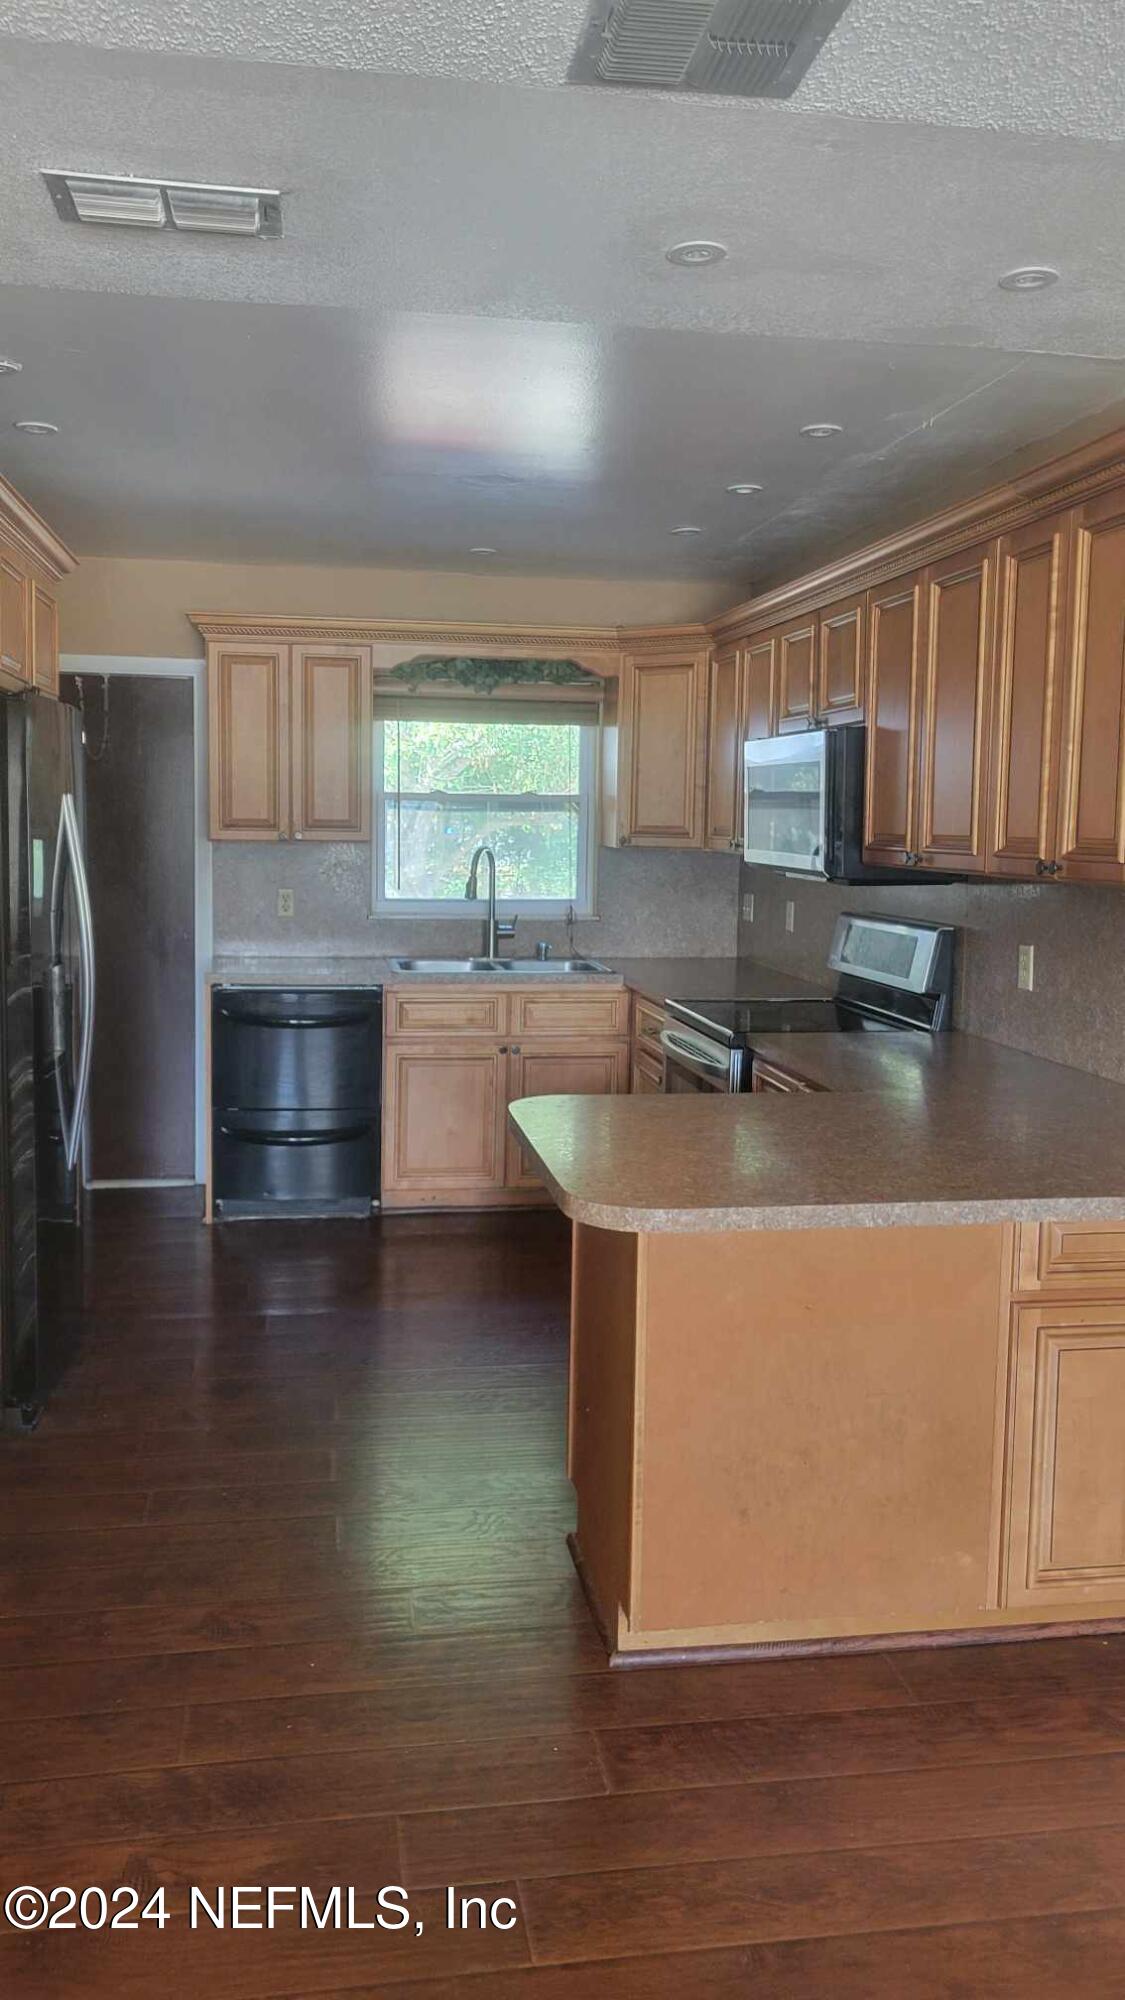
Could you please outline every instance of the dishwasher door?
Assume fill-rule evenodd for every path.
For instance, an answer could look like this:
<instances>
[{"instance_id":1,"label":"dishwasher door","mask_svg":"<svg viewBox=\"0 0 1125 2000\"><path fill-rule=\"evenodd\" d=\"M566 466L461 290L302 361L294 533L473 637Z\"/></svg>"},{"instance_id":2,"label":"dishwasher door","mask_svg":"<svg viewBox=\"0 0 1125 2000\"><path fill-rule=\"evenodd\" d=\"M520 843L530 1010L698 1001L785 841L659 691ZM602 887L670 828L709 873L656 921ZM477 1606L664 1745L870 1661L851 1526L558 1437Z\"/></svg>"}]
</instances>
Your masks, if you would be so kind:
<instances>
[{"instance_id":1,"label":"dishwasher door","mask_svg":"<svg viewBox=\"0 0 1125 2000\"><path fill-rule=\"evenodd\" d=\"M376 991L216 988L213 1005L212 1105L217 1109L263 1110L374 1109L379 1104L381 1053L381 994Z\"/></svg>"}]
</instances>

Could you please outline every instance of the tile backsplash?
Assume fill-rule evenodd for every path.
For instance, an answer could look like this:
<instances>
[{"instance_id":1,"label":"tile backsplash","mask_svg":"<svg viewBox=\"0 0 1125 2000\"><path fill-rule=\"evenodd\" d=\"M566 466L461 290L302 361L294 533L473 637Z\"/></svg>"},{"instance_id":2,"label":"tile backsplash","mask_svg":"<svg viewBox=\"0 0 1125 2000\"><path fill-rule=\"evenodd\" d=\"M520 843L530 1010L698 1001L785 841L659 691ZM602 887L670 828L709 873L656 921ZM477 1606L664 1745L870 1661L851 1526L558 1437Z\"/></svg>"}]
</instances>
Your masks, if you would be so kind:
<instances>
[{"instance_id":1,"label":"tile backsplash","mask_svg":"<svg viewBox=\"0 0 1125 2000\"><path fill-rule=\"evenodd\" d=\"M902 886L852 887L797 881L759 869L742 868L740 898L754 894L754 923L740 922L740 952L813 978L826 978L826 957L837 915L843 911L925 918L957 926L957 989L953 1019L960 1028L1037 1055L1125 1082L1125 891L1066 884L1022 885L990 884L928 885L912 880ZM1018 947L1028 943L1035 947L1034 991L1019 990L1017 982ZM785 930L785 902L794 903L794 930Z\"/></svg>"},{"instance_id":2,"label":"tile backsplash","mask_svg":"<svg viewBox=\"0 0 1125 2000\"><path fill-rule=\"evenodd\" d=\"M214 950L216 955L253 953L302 956L478 951L481 919L370 919L370 849L359 843L228 843L213 847ZM597 919L577 921L574 938L579 949L591 954L733 956L737 947L739 862L737 856L634 849L598 851ZM567 942L565 925L523 917L514 949L527 956L540 936L560 950ZM277 910L279 889L293 890L294 915L280 919Z\"/></svg>"}]
</instances>

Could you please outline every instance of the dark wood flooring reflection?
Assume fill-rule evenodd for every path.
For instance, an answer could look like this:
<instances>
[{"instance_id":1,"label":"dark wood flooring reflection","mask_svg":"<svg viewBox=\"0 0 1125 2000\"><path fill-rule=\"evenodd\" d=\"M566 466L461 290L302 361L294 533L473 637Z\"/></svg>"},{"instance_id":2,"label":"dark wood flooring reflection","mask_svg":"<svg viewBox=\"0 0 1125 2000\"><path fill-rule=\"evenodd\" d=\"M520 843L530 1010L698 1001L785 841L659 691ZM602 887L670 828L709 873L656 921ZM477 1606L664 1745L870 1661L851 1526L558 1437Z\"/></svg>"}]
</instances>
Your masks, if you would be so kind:
<instances>
[{"instance_id":1,"label":"dark wood flooring reflection","mask_svg":"<svg viewBox=\"0 0 1125 2000\"><path fill-rule=\"evenodd\" d=\"M681 2000L867 2000L867 1996L1066 2000L1120 1989L1125 1963L1125 1639L609 1673L565 1553L572 1501L563 1471L568 1232L553 1214L203 1229L173 1204L99 1197L72 1294L78 1354L36 1436L0 1443L0 1883L164 1890L169 1922L128 1931L0 1931L0 1992L49 1996L400 1996L414 2000ZM317 1928L280 1913L274 1930L188 1928L189 1886L251 1885L355 1888L368 1922L374 1890L405 1883L422 1933ZM447 1930L446 1885L462 1895L512 1899L513 1929Z\"/></svg>"}]
</instances>

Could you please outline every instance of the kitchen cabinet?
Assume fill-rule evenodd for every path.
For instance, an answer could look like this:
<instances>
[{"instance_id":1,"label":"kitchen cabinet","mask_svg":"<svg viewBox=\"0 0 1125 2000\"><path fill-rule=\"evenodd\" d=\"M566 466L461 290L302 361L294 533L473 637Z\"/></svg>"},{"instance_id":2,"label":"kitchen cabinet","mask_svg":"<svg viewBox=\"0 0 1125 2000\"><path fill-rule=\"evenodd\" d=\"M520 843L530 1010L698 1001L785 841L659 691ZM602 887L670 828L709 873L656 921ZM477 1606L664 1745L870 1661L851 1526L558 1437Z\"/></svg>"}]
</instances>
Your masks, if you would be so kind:
<instances>
[{"instance_id":1,"label":"kitchen cabinet","mask_svg":"<svg viewBox=\"0 0 1125 2000\"><path fill-rule=\"evenodd\" d=\"M634 1094L649 1094L664 1093L665 1056L661 1037L668 1018L665 1011L655 1003L639 995L634 995L632 1003L631 1044L631 1088Z\"/></svg>"},{"instance_id":2,"label":"kitchen cabinet","mask_svg":"<svg viewBox=\"0 0 1125 2000\"><path fill-rule=\"evenodd\" d=\"M626 1093L629 1083L629 1051L626 1042L604 1042L591 1039L586 1042L545 1042L539 1045L512 1044L509 1053L507 1103L526 1097L553 1095L608 1095ZM505 1184L509 1189L529 1191L542 1189L542 1181L513 1134L508 1131Z\"/></svg>"},{"instance_id":3,"label":"kitchen cabinet","mask_svg":"<svg viewBox=\"0 0 1125 2000\"><path fill-rule=\"evenodd\" d=\"M818 615L815 699L815 719L818 723L839 724L863 719L865 703L867 608L865 592L842 599L822 609Z\"/></svg>"},{"instance_id":4,"label":"kitchen cabinet","mask_svg":"<svg viewBox=\"0 0 1125 2000\"><path fill-rule=\"evenodd\" d=\"M636 1050L633 1055L631 1067L631 1093L636 1094L664 1094L664 1077L663 1062L658 1063L648 1054Z\"/></svg>"},{"instance_id":5,"label":"kitchen cabinet","mask_svg":"<svg viewBox=\"0 0 1125 2000\"><path fill-rule=\"evenodd\" d=\"M876 864L903 865L913 844L921 610L923 594L923 574L916 572L868 593L869 665L867 697L868 728L865 785L865 857Z\"/></svg>"},{"instance_id":6,"label":"kitchen cabinet","mask_svg":"<svg viewBox=\"0 0 1125 2000\"><path fill-rule=\"evenodd\" d=\"M809 1094L815 1088L802 1078L771 1062L756 1057L753 1065L751 1093Z\"/></svg>"},{"instance_id":7,"label":"kitchen cabinet","mask_svg":"<svg viewBox=\"0 0 1125 2000\"><path fill-rule=\"evenodd\" d=\"M814 712L817 635L817 616L813 612L783 624L776 630L778 690L778 733L807 729L812 725Z\"/></svg>"},{"instance_id":8,"label":"kitchen cabinet","mask_svg":"<svg viewBox=\"0 0 1125 2000\"><path fill-rule=\"evenodd\" d=\"M990 875L1025 877L1056 872L1058 788L1065 666L1066 613L1073 524L1069 513L1050 515L1002 538L998 542L996 636L990 739L986 869Z\"/></svg>"},{"instance_id":9,"label":"kitchen cabinet","mask_svg":"<svg viewBox=\"0 0 1125 2000\"><path fill-rule=\"evenodd\" d=\"M616 842L621 845L701 848L706 801L704 757L707 702L708 648L693 645L658 653L624 654L619 699L617 798L619 818Z\"/></svg>"},{"instance_id":10,"label":"kitchen cabinet","mask_svg":"<svg viewBox=\"0 0 1125 2000\"><path fill-rule=\"evenodd\" d=\"M39 692L57 696L59 684L59 634L57 604L54 598L37 579L30 582L30 634L33 684Z\"/></svg>"},{"instance_id":11,"label":"kitchen cabinet","mask_svg":"<svg viewBox=\"0 0 1125 2000\"><path fill-rule=\"evenodd\" d=\"M1106 1222L1055 1223L1021 1224L1017 1232L1015 1287L1020 1294L1058 1293L1084 1298L1109 1294L1125 1302L1125 1224Z\"/></svg>"},{"instance_id":12,"label":"kitchen cabinet","mask_svg":"<svg viewBox=\"0 0 1125 2000\"><path fill-rule=\"evenodd\" d=\"M777 634L773 630L755 635L743 648L743 740L761 740L777 733ZM740 771L739 783L741 794L742 776Z\"/></svg>"},{"instance_id":13,"label":"kitchen cabinet","mask_svg":"<svg viewBox=\"0 0 1125 2000\"><path fill-rule=\"evenodd\" d=\"M15 556L0 547L0 684L13 692L32 685L32 660L29 618L29 580L25 568Z\"/></svg>"},{"instance_id":14,"label":"kitchen cabinet","mask_svg":"<svg viewBox=\"0 0 1125 2000\"><path fill-rule=\"evenodd\" d=\"M483 987L392 987L385 996L386 1037L383 1103L383 1201L385 1208L523 1204L543 1193L541 1182L507 1129L507 1106L518 1097L554 1094L608 1094L628 1091L630 1077L629 994L620 986Z\"/></svg>"},{"instance_id":15,"label":"kitchen cabinet","mask_svg":"<svg viewBox=\"0 0 1125 2000\"><path fill-rule=\"evenodd\" d=\"M737 645L718 648L710 659L708 681L706 814L704 834L704 847L717 851L730 851L741 846L743 742L743 652Z\"/></svg>"},{"instance_id":16,"label":"kitchen cabinet","mask_svg":"<svg viewBox=\"0 0 1125 2000\"><path fill-rule=\"evenodd\" d=\"M367 647L212 642L207 649L210 734L210 831L212 839L263 840L343 840L367 838L370 830L371 648Z\"/></svg>"},{"instance_id":17,"label":"kitchen cabinet","mask_svg":"<svg viewBox=\"0 0 1125 2000\"><path fill-rule=\"evenodd\" d=\"M1074 513L1073 595L1069 639L1069 671L1063 741L1060 817L1056 858L1066 879L1119 883L1125 880L1125 535L1125 487L1118 487L1080 506Z\"/></svg>"},{"instance_id":18,"label":"kitchen cabinet","mask_svg":"<svg viewBox=\"0 0 1125 2000\"><path fill-rule=\"evenodd\" d=\"M1010 1477L1002 1602L1010 1606L1073 1604L1079 1617L1085 1604L1125 1604L1125 1302L1073 1302L1018 1306L1013 1309L1010 1359L1008 1451Z\"/></svg>"},{"instance_id":19,"label":"kitchen cabinet","mask_svg":"<svg viewBox=\"0 0 1125 2000\"><path fill-rule=\"evenodd\" d=\"M985 867L984 810L984 759L992 661L992 620L995 565L994 543L988 543L930 566L925 572L922 658L918 710L916 809L910 842L914 865L979 874Z\"/></svg>"}]
</instances>

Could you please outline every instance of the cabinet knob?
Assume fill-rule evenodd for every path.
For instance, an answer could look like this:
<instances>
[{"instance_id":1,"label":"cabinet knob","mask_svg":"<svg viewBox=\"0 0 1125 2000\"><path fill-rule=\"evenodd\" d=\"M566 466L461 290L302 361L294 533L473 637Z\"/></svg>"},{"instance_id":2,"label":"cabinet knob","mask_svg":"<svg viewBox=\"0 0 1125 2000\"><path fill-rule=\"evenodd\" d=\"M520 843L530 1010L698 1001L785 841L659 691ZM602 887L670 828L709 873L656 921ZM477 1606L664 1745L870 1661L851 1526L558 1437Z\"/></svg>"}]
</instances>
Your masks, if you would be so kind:
<instances>
[{"instance_id":1,"label":"cabinet knob","mask_svg":"<svg viewBox=\"0 0 1125 2000\"><path fill-rule=\"evenodd\" d=\"M299 840L303 838L303 834L300 829L294 831L293 839Z\"/></svg>"},{"instance_id":2,"label":"cabinet knob","mask_svg":"<svg viewBox=\"0 0 1125 2000\"><path fill-rule=\"evenodd\" d=\"M514 1055L519 1055L521 1052L521 1045L512 1045L510 1052Z\"/></svg>"},{"instance_id":3,"label":"cabinet knob","mask_svg":"<svg viewBox=\"0 0 1125 2000\"><path fill-rule=\"evenodd\" d=\"M500 1045L498 1053L504 1054L508 1053L508 1045Z\"/></svg>"}]
</instances>

